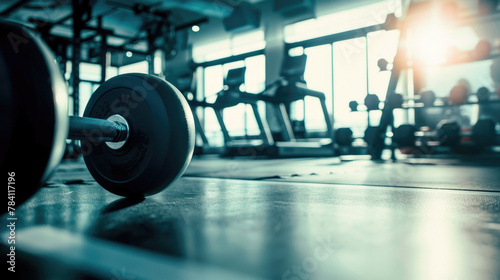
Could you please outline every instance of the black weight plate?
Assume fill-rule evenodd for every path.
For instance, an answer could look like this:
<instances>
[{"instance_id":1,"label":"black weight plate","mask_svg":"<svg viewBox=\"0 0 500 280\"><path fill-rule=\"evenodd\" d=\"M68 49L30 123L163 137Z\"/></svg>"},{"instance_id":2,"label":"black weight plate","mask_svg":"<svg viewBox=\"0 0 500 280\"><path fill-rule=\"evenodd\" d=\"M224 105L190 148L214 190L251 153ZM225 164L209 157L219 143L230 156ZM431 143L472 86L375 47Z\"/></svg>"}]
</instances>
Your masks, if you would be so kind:
<instances>
[{"instance_id":1,"label":"black weight plate","mask_svg":"<svg viewBox=\"0 0 500 280\"><path fill-rule=\"evenodd\" d=\"M460 126L457 121L453 120L443 120L438 123L436 128L437 130L437 135L438 139L441 143L441 145L446 146L454 146L460 144L461 137L460 134L460 130L461 130Z\"/></svg>"},{"instance_id":2,"label":"black weight plate","mask_svg":"<svg viewBox=\"0 0 500 280\"><path fill-rule=\"evenodd\" d=\"M366 107L368 111L374 110L378 110L380 101L378 96L374 94L369 94L365 97L364 102Z\"/></svg>"},{"instance_id":3,"label":"black weight plate","mask_svg":"<svg viewBox=\"0 0 500 280\"><path fill-rule=\"evenodd\" d=\"M424 106L430 106L434 105L435 99L436 101L436 96L434 92L432 91L423 91L421 94L420 99Z\"/></svg>"},{"instance_id":4,"label":"black weight plate","mask_svg":"<svg viewBox=\"0 0 500 280\"><path fill-rule=\"evenodd\" d=\"M355 112L353 111L358 111L358 105L359 105L357 101L350 101L349 103L349 107L351 110L351 111Z\"/></svg>"},{"instance_id":5,"label":"black weight plate","mask_svg":"<svg viewBox=\"0 0 500 280\"><path fill-rule=\"evenodd\" d=\"M485 119L481 120L478 120L472 129L472 138L474 142L478 145L483 146L490 146L495 144L496 140L496 122L491 119Z\"/></svg>"},{"instance_id":6,"label":"black weight plate","mask_svg":"<svg viewBox=\"0 0 500 280\"><path fill-rule=\"evenodd\" d=\"M334 138L336 143L340 146L351 146L353 141L353 131L349 128L340 128L335 131L335 135Z\"/></svg>"},{"instance_id":7,"label":"black weight plate","mask_svg":"<svg viewBox=\"0 0 500 280\"><path fill-rule=\"evenodd\" d=\"M396 128L393 134L393 139L392 137L393 142L397 144L400 147L411 147L415 146L416 137L415 134L416 130L415 126L408 124L403 124Z\"/></svg>"},{"instance_id":8,"label":"black weight plate","mask_svg":"<svg viewBox=\"0 0 500 280\"><path fill-rule=\"evenodd\" d=\"M104 143L91 143L87 141L82 141L82 148L85 162L90 172L98 183L110 192L124 196L145 196L154 194L161 191L181 176L189 164L194 149L195 135L193 116L189 106L183 95L171 84L159 78L143 74L125 74L110 79L100 86L92 96L83 115L89 117L104 119L116 114L120 115L126 119L130 128L129 138L123 147L117 150L113 150Z\"/></svg>"},{"instance_id":9,"label":"black weight plate","mask_svg":"<svg viewBox=\"0 0 500 280\"><path fill-rule=\"evenodd\" d=\"M387 100L387 104L393 108L402 108L402 107L404 100L403 96L400 94L395 93L391 93L388 97Z\"/></svg>"},{"instance_id":10,"label":"black weight plate","mask_svg":"<svg viewBox=\"0 0 500 280\"><path fill-rule=\"evenodd\" d=\"M480 87L477 92L476 94L479 102L483 102L488 101L490 96L490 92L489 92L488 88L484 87Z\"/></svg>"},{"instance_id":11,"label":"black weight plate","mask_svg":"<svg viewBox=\"0 0 500 280\"><path fill-rule=\"evenodd\" d=\"M2 137L0 137L0 151L1 169L3 181L7 182L7 172L15 172L15 205L22 203L37 191L42 183L49 177L53 169L59 162L64 152L65 140L68 130L67 102L67 93L65 83L52 54L48 47L32 33L20 25L0 20L0 123L2 130Z\"/></svg>"},{"instance_id":12,"label":"black weight plate","mask_svg":"<svg viewBox=\"0 0 500 280\"><path fill-rule=\"evenodd\" d=\"M363 139L368 145L372 145L377 137L378 127L374 126L368 126L365 131Z\"/></svg>"}]
</instances>

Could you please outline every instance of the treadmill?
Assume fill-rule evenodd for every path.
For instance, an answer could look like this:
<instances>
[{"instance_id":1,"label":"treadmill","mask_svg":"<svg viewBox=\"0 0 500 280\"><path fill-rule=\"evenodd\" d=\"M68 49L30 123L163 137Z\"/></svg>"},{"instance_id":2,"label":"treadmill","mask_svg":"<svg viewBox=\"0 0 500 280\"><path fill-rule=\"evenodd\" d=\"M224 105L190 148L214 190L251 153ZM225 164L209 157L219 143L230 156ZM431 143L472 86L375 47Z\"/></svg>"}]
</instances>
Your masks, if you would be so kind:
<instances>
[{"instance_id":1,"label":"treadmill","mask_svg":"<svg viewBox=\"0 0 500 280\"><path fill-rule=\"evenodd\" d=\"M215 147L211 146L201 124L200 120L196 112L196 108L200 107L203 108L211 107L213 105L204 101L199 101L195 99L196 93L196 78L195 73L188 73L183 75L178 76L175 81L175 85L180 92L185 96L187 101L191 108L193 115L194 123L197 136L194 153L196 155L221 153L221 149L219 147ZM201 139L201 144L200 142L198 139Z\"/></svg>"},{"instance_id":2,"label":"treadmill","mask_svg":"<svg viewBox=\"0 0 500 280\"><path fill-rule=\"evenodd\" d=\"M304 75L307 59L306 54L293 57L287 56L283 64L281 74L281 78L270 86L263 95L262 99L274 107L278 119L282 126L282 137L284 141L275 142L276 156L280 157L333 156L337 155L334 143L333 132L333 127L328 112L324 93L308 89L304 79ZM323 138L308 138L298 139L294 133L287 108L294 102L299 100L303 100L308 96L318 98L321 105L322 111L326 125L326 130L327 137ZM274 95L267 95L268 89L275 86Z\"/></svg>"},{"instance_id":3,"label":"treadmill","mask_svg":"<svg viewBox=\"0 0 500 280\"><path fill-rule=\"evenodd\" d=\"M244 83L245 77L246 67L243 67L229 70L224 80L224 89L218 93L216 101L210 105L214 111L222 131L225 145L225 150L221 156L233 157L234 156L252 156L267 155L271 153L275 143L267 122L263 120L258 110L257 102L261 100L258 94L249 94L240 90L240 86ZM223 113L224 109L235 106L242 103L250 105L260 131L257 139L249 139L245 137L244 139L236 139L230 135L223 118Z\"/></svg>"}]
</instances>

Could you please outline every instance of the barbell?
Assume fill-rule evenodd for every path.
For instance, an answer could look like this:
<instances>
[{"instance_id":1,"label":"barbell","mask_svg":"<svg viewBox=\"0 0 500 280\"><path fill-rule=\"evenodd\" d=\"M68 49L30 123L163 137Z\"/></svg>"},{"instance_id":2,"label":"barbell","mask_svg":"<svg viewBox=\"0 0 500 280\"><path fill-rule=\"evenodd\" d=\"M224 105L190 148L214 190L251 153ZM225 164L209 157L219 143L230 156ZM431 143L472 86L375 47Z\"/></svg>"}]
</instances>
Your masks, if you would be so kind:
<instances>
[{"instance_id":1,"label":"barbell","mask_svg":"<svg viewBox=\"0 0 500 280\"><path fill-rule=\"evenodd\" d=\"M4 135L1 139L0 151L1 169L5 183L10 175L15 175L15 203L19 204L31 197L50 176L62 157L67 138L81 140L84 160L90 173L100 185L112 193L124 196L145 196L157 193L169 186L181 176L191 160L195 141L193 115L185 98L173 85L157 77L144 74L126 74L113 77L102 84L92 95L82 117L74 116L68 117L68 91L55 59L46 44L27 28L12 22L0 21L0 124Z\"/></svg>"},{"instance_id":2,"label":"barbell","mask_svg":"<svg viewBox=\"0 0 500 280\"><path fill-rule=\"evenodd\" d=\"M347 127L343 127L336 129L334 133L334 137L335 143L341 147L347 147L352 146L353 142L357 139L362 139L365 143L370 144L372 143L375 137L377 137L377 130L378 128L374 126L368 126L365 130L364 134L362 138L354 137L353 134L354 134L351 128Z\"/></svg>"}]
</instances>

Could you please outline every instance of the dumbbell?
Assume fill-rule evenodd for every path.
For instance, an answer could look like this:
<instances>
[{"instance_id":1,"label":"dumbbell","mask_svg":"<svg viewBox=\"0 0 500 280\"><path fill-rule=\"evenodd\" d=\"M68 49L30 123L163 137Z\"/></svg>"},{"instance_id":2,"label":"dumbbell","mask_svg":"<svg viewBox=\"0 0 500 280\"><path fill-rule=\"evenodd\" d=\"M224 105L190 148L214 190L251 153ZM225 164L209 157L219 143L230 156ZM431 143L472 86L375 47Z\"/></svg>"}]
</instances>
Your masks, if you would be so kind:
<instances>
[{"instance_id":1,"label":"dumbbell","mask_svg":"<svg viewBox=\"0 0 500 280\"><path fill-rule=\"evenodd\" d=\"M460 143L460 128L459 124L455 121L449 120L442 120L437 126L436 131L418 131L414 125L404 124L396 128L393 135L393 141L397 146L402 147L411 147L415 146L416 138L421 138L423 140L430 140L436 142L443 146L454 146Z\"/></svg>"},{"instance_id":2,"label":"dumbbell","mask_svg":"<svg viewBox=\"0 0 500 280\"><path fill-rule=\"evenodd\" d=\"M435 101L436 101L436 97L435 93L431 90L421 90L418 95L414 98L405 98L400 94L394 93L389 95L387 99L388 104L390 104L392 108L401 108L403 107L403 103L409 101L414 101L418 103L423 103L424 106L433 106Z\"/></svg>"},{"instance_id":3,"label":"dumbbell","mask_svg":"<svg viewBox=\"0 0 500 280\"><path fill-rule=\"evenodd\" d=\"M419 93L420 99L419 99L424 105L425 106L433 106L435 101L436 101L436 94L431 90L423 90Z\"/></svg>"},{"instance_id":4,"label":"dumbbell","mask_svg":"<svg viewBox=\"0 0 500 280\"><path fill-rule=\"evenodd\" d=\"M397 144L400 147L414 147L418 137L424 142L429 141L433 141L438 143L442 146L457 146L461 141L461 137L470 137L475 144L479 146L491 146L496 144L497 133L496 132L496 121L489 119L485 119L483 120L478 120L470 133L462 132L459 124L453 120L444 120L438 123L436 131L418 131L415 126L408 124L404 124L395 129L393 136L393 142Z\"/></svg>"},{"instance_id":5,"label":"dumbbell","mask_svg":"<svg viewBox=\"0 0 500 280\"><path fill-rule=\"evenodd\" d=\"M334 137L335 143L342 147L347 147L351 146L355 139L358 139L354 137L353 136L353 132L351 128L345 127L343 128L338 128L335 132ZM376 138L376 130L379 128L375 127L369 126L365 131L364 135L362 139L367 143L372 143L374 139L375 136Z\"/></svg>"},{"instance_id":6,"label":"dumbbell","mask_svg":"<svg viewBox=\"0 0 500 280\"><path fill-rule=\"evenodd\" d=\"M434 92L430 90L423 90L417 97L412 99L408 98L404 98L401 94L395 93L390 94L387 98L386 102L381 102L376 94L369 94L365 97L364 104L367 110L367 111L376 110L380 109L380 103L384 103L388 104L393 108L402 108L404 103L405 102L411 100L422 103L426 106L433 106L436 99L436 96ZM353 111L358 111L359 103L356 101L350 101L349 108Z\"/></svg>"},{"instance_id":7,"label":"dumbbell","mask_svg":"<svg viewBox=\"0 0 500 280\"><path fill-rule=\"evenodd\" d=\"M405 102L410 101L414 101L418 103L423 103L424 106L433 106L436 99L436 96L434 92L430 90L423 90L414 98L404 98L401 94L395 93L390 94L387 99L386 103L387 103L393 108L402 108L404 103Z\"/></svg>"},{"instance_id":8,"label":"dumbbell","mask_svg":"<svg viewBox=\"0 0 500 280\"><path fill-rule=\"evenodd\" d=\"M476 96L478 102L485 102L489 100L491 94L488 88L484 87L480 87L475 93L472 93L468 85L468 81L461 81L454 86L450 92L449 99L450 104L458 105L467 103L469 96Z\"/></svg>"},{"instance_id":9,"label":"dumbbell","mask_svg":"<svg viewBox=\"0 0 500 280\"><path fill-rule=\"evenodd\" d=\"M448 100L451 105L459 105L467 103L468 96L470 95L471 91L470 86L468 81L464 79L460 79L457 83L451 90L449 95Z\"/></svg>"},{"instance_id":10,"label":"dumbbell","mask_svg":"<svg viewBox=\"0 0 500 280\"><path fill-rule=\"evenodd\" d=\"M392 103L393 108L401 108L403 103L409 101L414 101L418 103L422 103L425 106L433 106L437 98L436 99L436 94L431 90L425 90L425 89L420 91L418 95L414 98L405 98L400 94L393 94L389 96L389 99ZM393 100L391 101L391 99L395 99Z\"/></svg>"},{"instance_id":11,"label":"dumbbell","mask_svg":"<svg viewBox=\"0 0 500 280\"><path fill-rule=\"evenodd\" d=\"M477 97L478 102L485 102L489 100L491 94L488 88L484 87L480 87L475 94Z\"/></svg>"},{"instance_id":12,"label":"dumbbell","mask_svg":"<svg viewBox=\"0 0 500 280\"><path fill-rule=\"evenodd\" d=\"M380 101L378 96L374 94L369 94L365 97L364 102L364 104L366 108L367 111L376 110L380 109L379 108ZM358 108L360 104L356 101L350 101L349 103L349 107L353 112L359 110L359 108Z\"/></svg>"},{"instance_id":13,"label":"dumbbell","mask_svg":"<svg viewBox=\"0 0 500 280\"><path fill-rule=\"evenodd\" d=\"M378 96L374 94L367 94L367 95L364 100L364 104L366 107L368 111L374 110L378 110L380 105L380 100Z\"/></svg>"},{"instance_id":14,"label":"dumbbell","mask_svg":"<svg viewBox=\"0 0 500 280\"><path fill-rule=\"evenodd\" d=\"M382 58L377 61L377 66L378 66L380 71L387 71L388 69L389 62L386 59Z\"/></svg>"},{"instance_id":15,"label":"dumbbell","mask_svg":"<svg viewBox=\"0 0 500 280\"><path fill-rule=\"evenodd\" d=\"M350 108L352 112L354 112L358 111L359 102L358 104L358 102L353 100L354 101L350 101L349 104L349 108Z\"/></svg>"},{"instance_id":16,"label":"dumbbell","mask_svg":"<svg viewBox=\"0 0 500 280\"><path fill-rule=\"evenodd\" d=\"M15 175L15 204L20 204L34 194L49 177L62 157L67 138L80 140L86 164L90 173L100 185L112 193L127 197L151 195L160 192L179 178L189 164L194 148L194 128L193 115L185 98L174 86L160 78L143 74L128 74L117 76L106 81L93 93L82 117L68 117L68 94L65 83L52 54L47 45L25 27L14 23L0 21L0 120L3 133L0 148L1 171L5 183L8 175Z\"/></svg>"},{"instance_id":17,"label":"dumbbell","mask_svg":"<svg viewBox=\"0 0 500 280\"><path fill-rule=\"evenodd\" d=\"M467 100L470 95L477 95L478 102L485 102L489 100L490 94L489 90L485 87L479 88L477 92L473 94L471 94L470 90L468 86L465 81L457 83L451 90L447 100L442 100L443 102L447 102L453 105L459 105L467 103ZM433 106L436 100L437 100L436 95L433 91L424 89L420 91L417 98L411 99L407 98L403 98L401 94L390 94L387 100L388 104L390 104L392 108L401 108L404 102L409 100L413 100L416 102L423 103L424 106ZM374 108L378 107L378 102L375 106L376 100L374 99L370 100L373 104L369 105ZM353 108L350 103L351 110Z\"/></svg>"}]
</instances>

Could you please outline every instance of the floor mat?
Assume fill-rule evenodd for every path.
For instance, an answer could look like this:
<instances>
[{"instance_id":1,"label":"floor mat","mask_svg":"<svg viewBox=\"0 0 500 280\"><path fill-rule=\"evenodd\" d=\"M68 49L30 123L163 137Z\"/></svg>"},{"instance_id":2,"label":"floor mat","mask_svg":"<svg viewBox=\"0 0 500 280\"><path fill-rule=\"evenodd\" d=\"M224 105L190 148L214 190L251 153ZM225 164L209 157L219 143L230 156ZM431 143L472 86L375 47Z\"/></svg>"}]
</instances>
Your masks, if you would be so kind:
<instances>
[{"instance_id":1,"label":"floor mat","mask_svg":"<svg viewBox=\"0 0 500 280\"><path fill-rule=\"evenodd\" d=\"M366 159L341 161L337 158L268 159L223 159L216 157L200 157L193 160L185 175L192 177L202 177L259 180L273 180L295 182L309 182L335 184L383 186L470 190L493 191L500 191L500 162L496 159L487 159L431 158L409 159L394 162L390 161L373 161Z\"/></svg>"}]
</instances>

